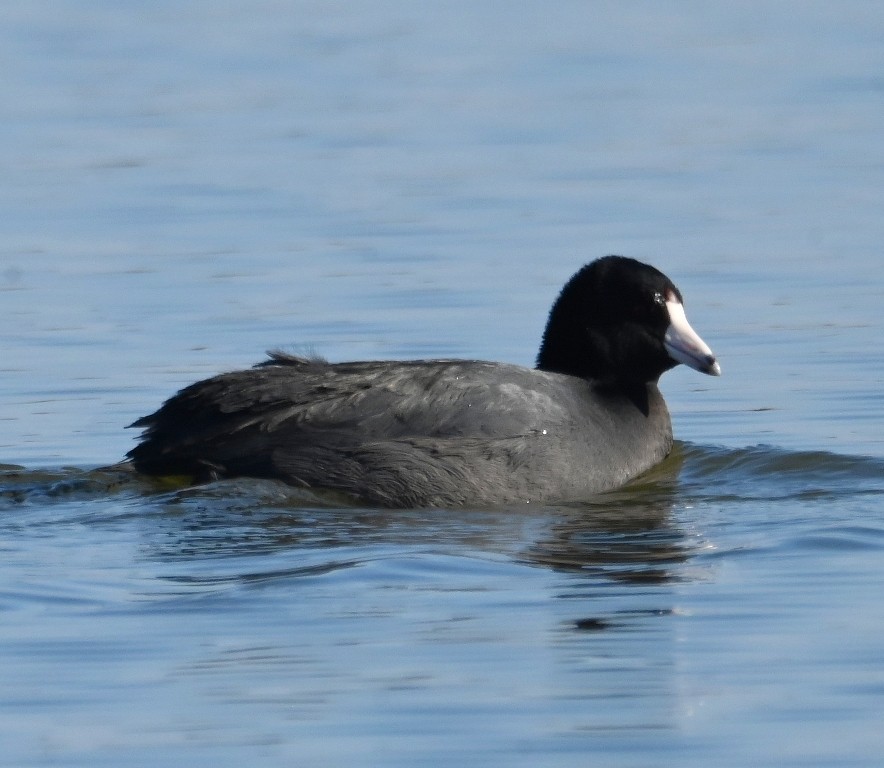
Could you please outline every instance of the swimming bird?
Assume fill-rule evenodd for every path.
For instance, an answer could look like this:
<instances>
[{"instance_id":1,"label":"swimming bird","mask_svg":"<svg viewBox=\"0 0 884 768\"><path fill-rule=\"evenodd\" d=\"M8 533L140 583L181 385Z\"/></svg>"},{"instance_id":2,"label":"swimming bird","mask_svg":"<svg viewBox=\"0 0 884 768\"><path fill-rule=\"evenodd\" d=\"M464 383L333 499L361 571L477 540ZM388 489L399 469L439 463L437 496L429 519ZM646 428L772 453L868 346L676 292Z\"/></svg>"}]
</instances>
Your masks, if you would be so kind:
<instances>
[{"instance_id":1,"label":"swimming bird","mask_svg":"<svg viewBox=\"0 0 884 768\"><path fill-rule=\"evenodd\" d=\"M137 471L154 476L183 475L195 482L241 476L278 479L295 486L341 492L359 503L388 507L438 507L573 502L624 485L666 458L673 444L671 420L657 383L661 374L681 363L709 375L720 376L719 362L687 321L681 293L669 278L652 266L621 256L606 256L584 266L565 285L550 311L535 367L471 360L368 361L334 363L277 352L251 369L221 374L185 387L154 412L129 426L144 428L140 443L127 454Z\"/></svg>"}]
</instances>

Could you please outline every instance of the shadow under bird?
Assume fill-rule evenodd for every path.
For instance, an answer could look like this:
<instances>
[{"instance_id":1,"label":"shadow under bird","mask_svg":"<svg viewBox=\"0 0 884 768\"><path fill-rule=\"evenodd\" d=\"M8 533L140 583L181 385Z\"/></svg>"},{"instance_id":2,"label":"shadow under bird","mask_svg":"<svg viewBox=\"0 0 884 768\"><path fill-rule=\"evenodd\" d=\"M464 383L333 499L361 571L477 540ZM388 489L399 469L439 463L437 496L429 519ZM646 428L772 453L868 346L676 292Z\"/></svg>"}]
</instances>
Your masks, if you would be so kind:
<instances>
[{"instance_id":1,"label":"shadow under bird","mask_svg":"<svg viewBox=\"0 0 884 768\"><path fill-rule=\"evenodd\" d=\"M534 369L503 363L466 360L375 361L333 363L275 352L254 368L222 374L188 386L131 426L144 428L140 443L126 454L138 472L155 476L187 476L194 482L241 476L279 479L294 486L342 492L363 503L389 507L433 507L574 502L623 485L665 459L673 442L670 416L656 382L663 373L680 363L712 376L721 375L717 359L687 321L680 291L663 273L634 259L609 255L584 266L567 282L551 309Z\"/></svg>"}]
</instances>

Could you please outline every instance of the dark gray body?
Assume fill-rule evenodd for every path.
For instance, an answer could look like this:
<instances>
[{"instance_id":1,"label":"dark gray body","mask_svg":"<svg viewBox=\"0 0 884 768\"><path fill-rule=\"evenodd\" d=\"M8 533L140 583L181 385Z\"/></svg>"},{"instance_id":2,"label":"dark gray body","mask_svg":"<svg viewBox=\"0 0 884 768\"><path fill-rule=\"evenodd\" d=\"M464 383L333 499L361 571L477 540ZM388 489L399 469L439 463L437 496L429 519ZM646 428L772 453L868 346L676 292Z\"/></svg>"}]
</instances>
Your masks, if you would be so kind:
<instances>
[{"instance_id":1,"label":"dark gray body","mask_svg":"<svg viewBox=\"0 0 884 768\"><path fill-rule=\"evenodd\" d=\"M360 362L333 364L277 354L267 365L214 377L185 388L155 413L132 425L146 428L144 441L128 454L138 470L155 475L188 473L199 479L245 475L278 478L293 485L342 491L371 504L400 507L573 502L622 485L661 461L672 448L669 412L655 383L648 383L638 399L579 377L504 364L468 361Z\"/></svg>"}]
</instances>

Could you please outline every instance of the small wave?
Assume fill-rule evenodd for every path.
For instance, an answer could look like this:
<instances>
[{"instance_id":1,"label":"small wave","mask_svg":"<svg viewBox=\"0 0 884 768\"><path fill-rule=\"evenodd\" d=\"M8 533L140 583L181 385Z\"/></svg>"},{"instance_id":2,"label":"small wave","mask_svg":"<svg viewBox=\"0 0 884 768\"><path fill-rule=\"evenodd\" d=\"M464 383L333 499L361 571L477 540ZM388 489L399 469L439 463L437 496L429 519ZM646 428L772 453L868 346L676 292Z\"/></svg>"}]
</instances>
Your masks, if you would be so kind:
<instances>
[{"instance_id":1,"label":"small wave","mask_svg":"<svg viewBox=\"0 0 884 768\"><path fill-rule=\"evenodd\" d=\"M55 499L76 500L110 496L121 491L131 491L136 487L134 471L123 465L91 470L73 467L30 469L15 465L0 465L0 503L20 504L35 503L44 504Z\"/></svg>"},{"instance_id":2,"label":"small wave","mask_svg":"<svg viewBox=\"0 0 884 768\"><path fill-rule=\"evenodd\" d=\"M682 443L680 449L683 461L678 481L680 491L694 495L698 491L721 498L821 498L831 496L884 494L884 460L875 457L853 456L821 451L792 451L765 445L737 449Z\"/></svg>"}]
</instances>

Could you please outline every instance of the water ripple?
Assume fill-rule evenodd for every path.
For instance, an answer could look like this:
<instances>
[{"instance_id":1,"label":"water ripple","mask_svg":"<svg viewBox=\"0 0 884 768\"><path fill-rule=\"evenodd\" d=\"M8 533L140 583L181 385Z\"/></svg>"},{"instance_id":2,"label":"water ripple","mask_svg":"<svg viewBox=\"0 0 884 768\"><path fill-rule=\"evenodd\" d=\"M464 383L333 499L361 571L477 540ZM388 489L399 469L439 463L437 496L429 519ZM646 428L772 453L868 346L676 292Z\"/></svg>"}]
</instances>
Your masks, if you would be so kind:
<instances>
[{"instance_id":1,"label":"water ripple","mask_svg":"<svg viewBox=\"0 0 884 768\"><path fill-rule=\"evenodd\" d=\"M760 500L794 499L807 501L848 496L879 496L884 493L884 460L872 457L852 456L821 451L789 451L765 445L737 449L681 444L683 465L678 484L683 492L693 497L698 494L724 501L745 499Z\"/></svg>"}]
</instances>

